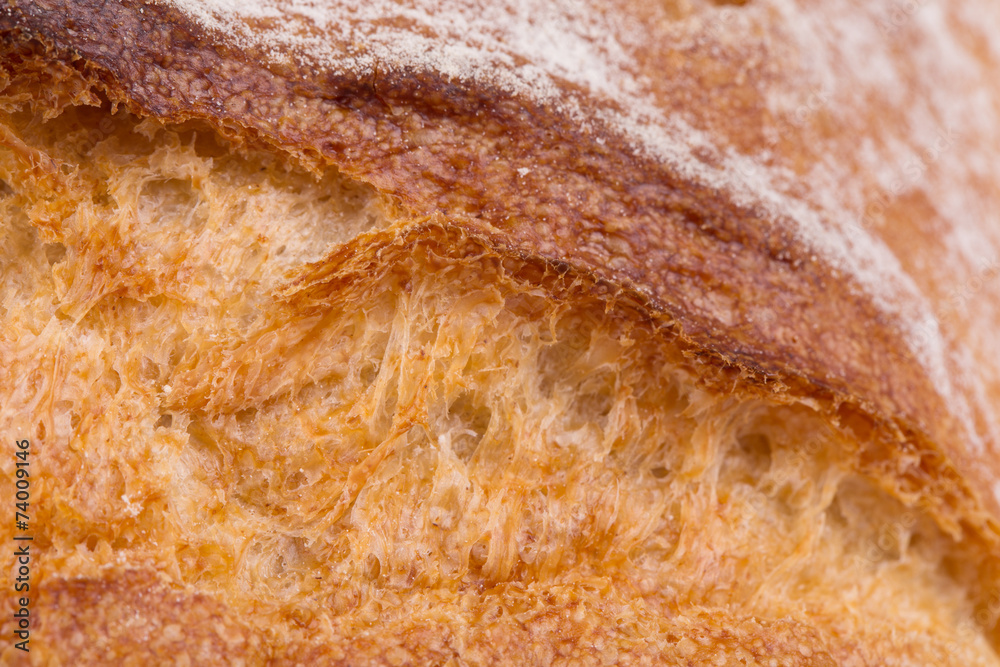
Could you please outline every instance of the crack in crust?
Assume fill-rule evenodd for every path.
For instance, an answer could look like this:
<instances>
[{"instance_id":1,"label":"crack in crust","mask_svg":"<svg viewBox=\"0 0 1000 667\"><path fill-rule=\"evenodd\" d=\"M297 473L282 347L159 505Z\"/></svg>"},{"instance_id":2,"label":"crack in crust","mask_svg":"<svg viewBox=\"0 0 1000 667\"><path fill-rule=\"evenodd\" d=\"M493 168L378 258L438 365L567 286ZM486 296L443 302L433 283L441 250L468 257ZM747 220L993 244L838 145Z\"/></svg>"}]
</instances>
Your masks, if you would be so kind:
<instances>
[{"instance_id":1,"label":"crack in crust","mask_svg":"<svg viewBox=\"0 0 1000 667\"><path fill-rule=\"evenodd\" d=\"M586 131L560 110L485 87L467 87L432 72L377 71L374 77L315 74L306 66L268 63L260 53L235 51L165 4L39 1L0 8L6 78L52 66L83 103L100 103L92 88L135 114L170 124L204 122L237 144L276 151L321 174L330 167L373 187L394 207L390 227L366 230L295 274L281 289L259 331L179 372L163 405L170 410L232 414L275 398L255 385L254 371L231 360L274 343L268 336L296 318L320 317L335 294L424 253L461 261L467 253L517 265L557 303L595 298L670 340L699 370L699 385L711 391L814 407L849 438L863 444L856 469L932 515L951 539L967 544L984 582L995 565L998 509L991 488L1000 464L975 459L964 445L965 429L907 344L904 326L799 240L781 220L767 220L726 193L685 178L677 170L630 150L596 120ZM473 644L496 647L483 663L522 654L525 660L546 660L525 646L563 650L553 638L567 632L622 659L628 652L678 661L776 658L783 664L846 664L862 650L814 627L734 615L677 620L661 609L642 619L643 629L677 640L656 648L610 631L623 607L591 591L538 591L549 612L529 615L530 623L488 628ZM193 661L261 653L260 640L213 600L128 573L120 578L50 582L45 604L53 609L86 603L105 612L116 599L153 618L149 626L168 633L164 644L138 642L127 651L150 650L149 661L177 653L168 630L188 606L203 623L216 626ZM447 661L465 641L447 621L429 619L424 626L407 624L397 646L362 639L317 649L303 629L271 663L299 660L310 651L329 663L376 662ZM198 380L228 363L248 387L230 396ZM108 636L110 626L99 615L82 626L48 627L54 637ZM58 165L37 160L38 189L59 191ZM37 158L10 136L1 141L28 163ZM488 617L488 603L470 594L468 603ZM337 505L336 521L343 517L356 497ZM194 439L209 437L201 424L188 431ZM565 621L584 607L582 627ZM40 111L66 102L44 100Z\"/></svg>"},{"instance_id":2,"label":"crack in crust","mask_svg":"<svg viewBox=\"0 0 1000 667\"><path fill-rule=\"evenodd\" d=\"M759 219L756 211L736 206L724 193L682 178L661 163L635 154L608 131L581 132L575 121L553 109L486 88L464 87L431 72L380 72L377 92L374 79L317 74L304 67L264 63L261 54L232 51L166 4L43 1L6 8L3 21L9 49L27 36L46 40L55 56L86 72L117 103L168 122L203 119L232 139L273 146L308 163L332 165L396 198L416 218L426 217L488 239L494 248L559 264L614 285L676 324L687 340L724 361L771 380L770 387L823 403L834 419L858 413L875 422L887 450L916 448L943 484L926 495L953 529L966 521L987 540L997 540L998 507L992 493L993 467L973 459L963 443L963 428L908 345L903 325L878 308L863 291L792 237L780 221Z\"/></svg>"}]
</instances>

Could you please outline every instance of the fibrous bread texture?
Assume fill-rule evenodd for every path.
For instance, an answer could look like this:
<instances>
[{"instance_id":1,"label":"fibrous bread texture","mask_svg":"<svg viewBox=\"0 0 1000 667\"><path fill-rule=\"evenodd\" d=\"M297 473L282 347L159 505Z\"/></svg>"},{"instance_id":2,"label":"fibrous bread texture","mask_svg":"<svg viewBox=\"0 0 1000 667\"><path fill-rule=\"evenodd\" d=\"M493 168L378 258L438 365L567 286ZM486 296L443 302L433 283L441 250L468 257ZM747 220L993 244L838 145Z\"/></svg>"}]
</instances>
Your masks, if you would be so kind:
<instances>
[{"instance_id":1,"label":"fibrous bread texture","mask_svg":"<svg viewBox=\"0 0 1000 667\"><path fill-rule=\"evenodd\" d=\"M201 123L169 124L137 117L60 73L41 102L9 82L0 119L0 319L0 426L32 439L37 602L32 658L36 664L440 664L995 665L997 598L988 548L949 522L877 455L870 424L836 423L808 403L771 394L679 340L674 325L611 285L557 264L507 253L434 220L415 220L393 199L330 168L308 170L278 154L232 143ZM2 458L1 495L11 497L14 479L11 456ZM9 596L4 598L3 642L10 636ZM0 530L9 544L10 520Z\"/></svg>"}]
</instances>

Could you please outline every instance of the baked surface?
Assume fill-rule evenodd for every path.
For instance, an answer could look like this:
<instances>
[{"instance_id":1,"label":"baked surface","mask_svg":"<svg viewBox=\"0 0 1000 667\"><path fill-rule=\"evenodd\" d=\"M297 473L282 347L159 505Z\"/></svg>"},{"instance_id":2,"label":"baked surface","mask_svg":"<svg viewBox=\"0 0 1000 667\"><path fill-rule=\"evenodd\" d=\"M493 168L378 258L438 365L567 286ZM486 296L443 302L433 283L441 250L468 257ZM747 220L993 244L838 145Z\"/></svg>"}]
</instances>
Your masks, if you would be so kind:
<instances>
[{"instance_id":1,"label":"baked surface","mask_svg":"<svg viewBox=\"0 0 1000 667\"><path fill-rule=\"evenodd\" d=\"M374 3L365 7L263 4L237 11L228 3L41 2L5 6L0 174L4 181L0 425L37 449L38 661L316 663L649 662L653 664L997 664L1000 352L998 297L1000 99L989 29L1000 21L992 4L970 1L906 12L878 3L531 3L492 6ZM13 463L4 458L4 498L13 488Z\"/></svg>"}]
</instances>

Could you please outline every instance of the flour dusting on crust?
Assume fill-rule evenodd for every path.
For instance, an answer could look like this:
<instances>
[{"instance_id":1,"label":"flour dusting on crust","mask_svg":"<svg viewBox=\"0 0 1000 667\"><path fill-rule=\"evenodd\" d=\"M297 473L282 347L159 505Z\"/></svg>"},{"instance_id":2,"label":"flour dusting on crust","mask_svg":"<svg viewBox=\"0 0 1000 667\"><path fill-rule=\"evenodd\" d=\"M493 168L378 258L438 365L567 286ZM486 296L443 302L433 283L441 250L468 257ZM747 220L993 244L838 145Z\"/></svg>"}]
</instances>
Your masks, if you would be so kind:
<instances>
[{"instance_id":1,"label":"flour dusting on crust","mask_svg":"<svg viewBox=\"0 0 1000 667\"><path fill-rule=\"evenodd\" d=\"M502 4L469 0L377 0L356 4L307 0L245 2L238 0L169 0L176 7L222 38L242 47L261 49L277 63L291 59L335 72L369 74L375 70L430 71L452 79L498 89L545 104L557 105L585 129L594 124L610 129L640 152L659 159L685 178L724 191L742 206L763 207L771 221L782 220L827 263L854 278L884 312L903 321L914 356L921 360L939 392L966 427L970 450L981 455L985 438L1000 443L1000 432L980 433L965 396L984 396L973 366L985 355L978 354L975 363L954 350L941 331L942 313L934 309L887 243L858 217L871 193L860 191L856 172L837 161L823 161L812 171L809 198L796 194L801 176L760 154L748 155L720 145L689 116L663 113L647 80L635 73L632 52L636 40L648 39L649 30L587 0L526 0ZM732 43L766 31L767 24L779 18L799 41L800 87L829 91L828 112L849 115L874 93L898 104L905 103L906 88L893 64L894 33L887 33L880 10L849 0L833 0L834 11L822 13L823 25L811 24L810 15L786 0L750 3L735 15L704 8L680 20L729 36ZM957 79L953 87L917 101L909 119L917 124L886 135L881 145L860 145L857 158L884 189L893 188L893 174L914 157L912 145L930 144L963 104L974 107L981 125L992 127L992 120L983 116L982 100L956 101L967 83ZM934 81L947 81L949 73L961 74L967 54L938 23L937 9L930 5L908 19L898 30L916 32L926 47L926 65L940 70ZM968 259L973 248L995 252L1000 241L982 237L979 221L962 219L963 201L945 202L946 240L952 255ZM965 178L969 170L956 150L939 171ZM981 335L980 349L1000 349L997 335ZM905 184L904 194L920 190L925 173ZM831 27L827 13L839 17Z\"/></svg>"}]
</instances>

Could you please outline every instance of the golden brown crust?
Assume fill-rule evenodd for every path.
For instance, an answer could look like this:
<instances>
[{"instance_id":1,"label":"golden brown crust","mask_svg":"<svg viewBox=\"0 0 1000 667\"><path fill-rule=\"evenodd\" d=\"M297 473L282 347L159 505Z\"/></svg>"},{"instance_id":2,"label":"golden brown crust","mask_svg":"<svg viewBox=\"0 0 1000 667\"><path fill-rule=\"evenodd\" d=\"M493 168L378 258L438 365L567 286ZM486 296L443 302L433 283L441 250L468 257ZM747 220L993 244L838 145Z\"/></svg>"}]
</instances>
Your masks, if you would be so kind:
<instances>
[{"instance_id":1,"label":"golden brown crust","mask_svg":"<svg viewBox=\"0 0 1000 667\"><path fill-rule=\"evenodd\" d=\"M341 628L340 641L310 646L309 632L298 632L277 652L270 655L263 637L249 633L246 627L218 602L197 594L187 594L169 587L150 572L128 571L108 578L49 582L36 610L41 620L36 629L48 640L36 649L42 663L102 665L195 664L231 664L242 659L246 665L350 664L443 664L460 657L473 664L556 664L572 660L577 664L604 664L621 660L639 664L696 664L740 657L765 664L773 658L788 666L838 664L830 653L831 639L808 627L789 621L772 623L707 614L692 620L656 620L649 610L638 616L606 589L604 601L569 587L534 591L530 598L537 608L514 610L504 608L504 592L463 596L481 621L468 629L460 626L445 613L431 613L419 620L407 619L381 626L370 638L362 628ZM87 611L79 614L60 613L72 609ZM850 654L845 646L835 652Z\"/></svg>"},{"instance_id":2,"label":"golden brown crust","mask_svg":"<svg viewBox=\"0 0 1000 667\"><path fill-rule=\"evenodd\" d=\"M41 653L41 660L61 664L116 665L181 664L225 664L238 657L263 653L260 638L253 635L219 603L197 594L186 594L170 588L149 572L128 572L102 579L61 581L49 581L35 611L39 620L37 630L50 640L36 644L34 653ZM76 614L65 614L64 610L76 610Z\"/></svg>"},{"instance_id":3,"label":"golden brown crust","mask_svg":"<svg viewBox=\"0 0 1000 667\"><path fill-rule=\"evenodd\" d=\"M995 541L1000 508L992 491L1000 467L970 451L968 430L908 339L907 323L877 304L853 279L794 236L789 227L735 202L729 193L702 185L660 162L639 154L595 121L585 133L565 111L487 87L460 86L435 71L378 71L377 79L320 73L266 62L263 53L234 50L176 10L163 4L48 1L8 7L4 20L8 40L42 38L55 56L88 73L113 99L140 113L177 123L192 118L209 121L229 136L273 145L305 159L328 163L398 198L414 217L426 217L489 239L494 247L560 264L624 290L673 323L687 340L724 363L739 366L774 390L817 401L848 426L860 416L875 423L899 477L942 482L927 496L948 523L970 522L985 539ZM740 69L745 79L738 96L727 86L707 86L697 65L661 75L671 86L656 97L664 107L706 117L742 148L771 147L764 132L776 126L807 141L832 119L827 115L801 128L771 117L764 102L774 73L766 66L738 68L740 53L721 50L709 40L679 53L686 63L704 63L703 67ZM911 225L900 214L887 223L898 237ZM972 419L978 429L994 418L974 405ZM997 447L986 431L985 452Z\"/></svg>"},{"instance_id":4,"label":"golden brown crust","mask_svg":"<svg viewBox=\"0 0 1000 667\"><path fill-rule=\"evenodd\" d=\"M261 49L237 49L167 4L41 1L11 3L0 11L7 77L27 76L29 96L60 89L37 81L66 81L66 95L92 96L91 87L140 116L172 123L203 120L233 140L280 150L318 168L328 164L394 198L399 207L394 225L355 237L286 284L261 329L211 356L178 367L164 409L232 413L274 398L281 374L268 386L257 383L248 359L294 318L320 317L341 289L417 255L474 256L515 263L518 282L540 285L566 303L597 298L675 342L706 387L815 406L862 445L856 468L930 513L956 540L971 543L969 561L986 573L996 554L1000 510L993 490L1000 468L994 456L996 417L969 399L971 415L963 415L914 346L909 323L794 232L793 223L700 181L679 167L637 151L600 120L600 111L616 105L594 97L586 130L563 108L485 85L465 85L431 70L376 69L371 76L315 71L313 65L274 64ZM193 664L249 656L279 664L314 661L324 664L443 662L459 657L473 663L632 660L665 664L746 663L809 664L872 664L888 653L925 664L949 659L945 648L858 635L844 639L821 616L768 621L749 613L685 610L681 615L623 595L627 581L598 592L561 591L550 582L516 600L541 599L537 613L522 610L501 621L488 616L499 594L468 593L435 601L431 592L395 621L382 619L373 640L351 624L321 631L303 620L297 636L279 641L245 625L217 600L131 572L102 579L46 582L43 610L90 605L102 612L80 621L54 613L40 628L63 663L77 653L76 637L107 638L140 664L187 651ZM665 112L681 110L745 154L765 147L798 165L808 191L809 140L838 136L842 146L854 139L827 110L802 125L790 126L770 111L767 98L781 72L764 46L748 66L737 62L747 54L708 39L638 56L641 66L660 75L655 100ZM114 607L128 608L165 639L160 644L121 634ZM909 199L887 213L885 227L898 239L920 224ZM40 192L60 190L58 168L26 154ZM996 399L1000 379L986 376L981 387L959 387L959 398ZM129 298L155 296L155 275L131 277ZM205 369L222 367L240 380L220 391ZM202 634L171 644L173 623L194 624ZM937 309L949 297L944 283L921 287ZM915 263L923 250L895 241L902 263ZM636 622L641 631L622 630L622 614L647 613ZM719 69L743 74L739 85L713 79ZM329 525L345 515L343 503L333 505ZM777 127L789 132L777 145L767 136ZM979 203L996 200L996 191L981 188ZM60 106L61 100L38 99L38 110ZM978 455L969 443L978 429L983 445ZM1000 326L986 315L975 327ZM97 652L86 660L97 664L109 655ZM962 351L964 342L955 336L947 344ZM562 93L578 92L566 81Z\"/></svg>"},{"instance_id":5,"label":"golden brown crust","mask_svg":"<svg viewBox=\"0 0 1000 667\"><path fill-rule=\"evenodd\" d=\"M457 595L426 595L426 599L412 601L414 609L400 609L395 619L383 619L374 627L345 624L321 633L306 613L288 628L275 628L270 632L253 631L229 609L204 595L177 590L148 571L125 571L105 578L49 581L35 611L40 619L34 630L46 639L33 649L35 664L135 665L192 664L298 665L413 664L499 664L774 665L801 667L877 664L882 655L923 664L948 664L947 647L925 647L909 638L839 637L816 625L790 619L770 621L714 610L684 615L623 599L614 583L594 581L588 586L533 586L531 590L462 591ZM476 620L469 625L455 614L460 609ZM16 652L0 655L19 665Z\"/></svg>"}]
</instances>

